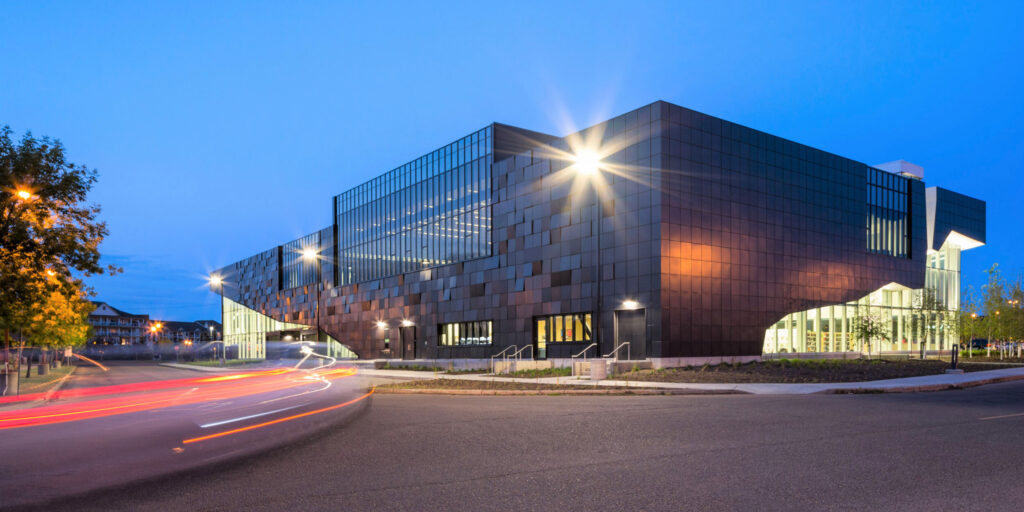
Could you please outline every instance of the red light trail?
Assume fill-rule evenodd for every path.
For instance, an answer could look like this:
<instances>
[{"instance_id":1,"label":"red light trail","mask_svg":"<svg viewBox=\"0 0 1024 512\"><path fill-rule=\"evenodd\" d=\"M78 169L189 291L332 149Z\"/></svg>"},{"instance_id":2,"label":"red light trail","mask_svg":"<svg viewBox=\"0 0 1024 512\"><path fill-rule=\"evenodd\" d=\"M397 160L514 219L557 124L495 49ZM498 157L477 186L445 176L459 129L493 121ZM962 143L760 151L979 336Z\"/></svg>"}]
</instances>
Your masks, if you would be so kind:
<instances>
[{"instance_id":1,"label":"red light trail","mask_svg":"<svg viewBox=\"0 0 1024 512\"><path fill-rule=\"evenodd\" d=\"M97 418L133 412L235 398L278 391L350 377L357 373L356 368L340 368L315 371L306 371L290 369L265 370L210 377L158 381L65 391L59 398L106 397L81 402L58 404L31 409L0 412L0 429L28 427ZM7 397L0 404L41 398L30 395L19 397Z\"/></svg>"}]
</instances>

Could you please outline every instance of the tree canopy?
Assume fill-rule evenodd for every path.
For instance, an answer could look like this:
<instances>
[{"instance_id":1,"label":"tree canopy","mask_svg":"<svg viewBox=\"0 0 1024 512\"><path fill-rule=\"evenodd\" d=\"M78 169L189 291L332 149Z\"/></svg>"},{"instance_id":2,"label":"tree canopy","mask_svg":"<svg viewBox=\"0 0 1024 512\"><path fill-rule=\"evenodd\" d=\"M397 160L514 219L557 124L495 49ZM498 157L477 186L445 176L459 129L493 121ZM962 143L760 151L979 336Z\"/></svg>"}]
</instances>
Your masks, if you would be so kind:
<instances>
[{"instance_id":1,"label":"tree canopy","mask_svg":"<svg viewBox=\"0 0 1024 512\"><path fill-rule=\"evenodd\" d=\"M98 220L99 206L87 203L87 195L97 180L97 171L66 161L63 144L49 138L36 139L29 132L16 143L8 126L0 129L0 275L0 327L6 332L19 327L38 344L50 344L51 340L71 344L84 340L89 304L85 299L87 290L79 277L120 270L113 267L104 268L100 263L99 245L108 233L105 223Z\"/></svg>"}]
</instances>

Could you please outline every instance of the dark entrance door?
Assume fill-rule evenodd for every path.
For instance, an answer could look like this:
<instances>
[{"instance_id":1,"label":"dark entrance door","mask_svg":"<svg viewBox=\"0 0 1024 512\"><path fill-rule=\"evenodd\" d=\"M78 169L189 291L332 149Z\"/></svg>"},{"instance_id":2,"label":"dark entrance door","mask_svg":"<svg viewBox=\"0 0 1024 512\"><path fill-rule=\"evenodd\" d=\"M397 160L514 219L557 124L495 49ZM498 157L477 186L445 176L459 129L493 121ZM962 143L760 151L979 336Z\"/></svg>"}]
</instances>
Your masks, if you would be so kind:
<instances>
[{"instance_id":1,"label":"dark entrance door","mask_svg":"<svg viewBox=\"0 0 1024 512\"><path fill-rule=\"evenodd\" d=\"M411 360L416 358L416 326L404 326L400 328L400 349L402 352L401 356L403 360Z\"/></svg>"},{"instance_id":2,"label":"dark entrance door","mask_svg":"<svg viewBox=\"0 0 1024 512\"><path fill-rule=\"evenodd\" d=\"M628 355L630 359L645 359L647 351L645 309L635 309L631 310L615 310L615 343L613 348L624 342L629 342ZM626 347L622 347L618 355L621 360L627 358Z\"/></svg>"}]
</instances>

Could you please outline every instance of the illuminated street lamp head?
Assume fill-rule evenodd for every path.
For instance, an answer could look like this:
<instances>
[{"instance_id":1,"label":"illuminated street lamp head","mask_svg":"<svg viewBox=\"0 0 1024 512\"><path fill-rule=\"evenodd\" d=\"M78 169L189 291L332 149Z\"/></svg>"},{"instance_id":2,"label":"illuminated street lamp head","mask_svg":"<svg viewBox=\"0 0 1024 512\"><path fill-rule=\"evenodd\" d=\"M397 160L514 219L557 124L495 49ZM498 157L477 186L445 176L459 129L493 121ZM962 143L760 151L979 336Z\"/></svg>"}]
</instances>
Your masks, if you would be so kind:
<instances>
[{"instance_id":1,"label":"illuminated street lamp head","mask_svg":"<svg viewBox=\"0 0 1024 512\"><path fill-rule=\"evenodd\" d=\"M975 313L971 313L971 318L973 319L977 318L977 314Z\"/></svg>"},{"instance_id":2,"label":"illuminated street lamp head","mask_svg":"<svg viewBox=\"0 0 1024 512\"><path fill-rule=\"evenodd\" d=\"M307 260L314 260L317 256L317 251L311 248L304 248L301 252L302 257Z\"/></svg>"},{"instance_id":3,"label":"illuminated street lamp head","mask_svg":"<svg viewBox=\"0 0 1024 512\"><path fill-rule=\"evenodd\" d=\"M575 155L575 167L577 172L582 175L594 175L599 171L601 163L598 155L594 151L583 149Z\"/></svg>"},{"instance_id":4,"label":"illuminated street lamp head","mask_svg":"<svg viewBox=\"0 0 1024 512\"><path fill-rule=\"evenodd\" d=\"M27 200L31 199L32 195L33 194L29 191L25 189L19 189L16 193L17 197L21 199L22 200Z\"/></svg>"}]
</instances>

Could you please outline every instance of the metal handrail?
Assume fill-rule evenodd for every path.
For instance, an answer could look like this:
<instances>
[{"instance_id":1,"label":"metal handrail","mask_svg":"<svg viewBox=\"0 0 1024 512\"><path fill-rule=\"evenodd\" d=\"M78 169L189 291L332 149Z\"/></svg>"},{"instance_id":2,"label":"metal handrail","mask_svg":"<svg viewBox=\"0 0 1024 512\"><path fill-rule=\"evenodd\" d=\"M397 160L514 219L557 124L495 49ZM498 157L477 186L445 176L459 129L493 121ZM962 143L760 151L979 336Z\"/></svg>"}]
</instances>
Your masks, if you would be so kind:
<instances>
[{"instance_id":1,"label":"metal handrail","mask_svg":"<svg viewBox=\"0 0 1024 512\"><path fill-rule=\"evenodd\" d=\"M497 354L495 354L490 357L490 361L489 365L491 370L490 373L494 374L494 365L493 367L494 360L498 357L503 357L503 360L507 361L507 357L506 352L511 349L514 350L518 348L517 345L512 345L507 347Z\"/></svg>"},{"instance_id":2,"label":"metal handrail","mask_svg":"<svg viewBox=\"0 0 1024 512\"><path fill-rule=\"evenodd\" d=\"M627 360L631 359L630 358L630 342L624 341L617 346L612 351L602 357L609 357L615 354L615 360L617 361L619 360L618 356L618 352L621 347L625 345L627 349Z\"/></svg>"},{"instance_id":3,"label":"metal handrail","mask_svg":"<svg viewBox=\"0 0 1024 512\"><path fill-rule=\"evenodd\" d=\"M580 352L576 354L571 356L571 361L570 363L572 372L572 376L576 377L575 376L575 362L574 360L578 357L582 356L583 360L582 362L586 363L586 352L590 349L599 345L595 342L586 347Z\"/></svg>"},{"instance_id":4,"label":"metal handrail","mask_svg":"<svg viewBox=\"0 0 1024 512\"><path fill-rule=\"evenodd\" d=\"M528 344L511 355L510 357L514 358L518 361L521 361L521 357L520 354L527 349L530 349L531 353L530 359L534 358L533 348L533 344Z\"/></svg>"}]
</instances>

